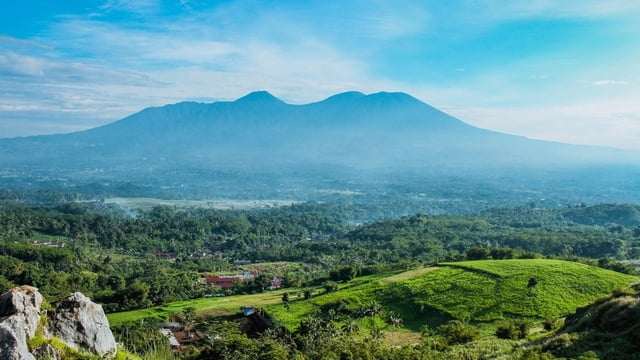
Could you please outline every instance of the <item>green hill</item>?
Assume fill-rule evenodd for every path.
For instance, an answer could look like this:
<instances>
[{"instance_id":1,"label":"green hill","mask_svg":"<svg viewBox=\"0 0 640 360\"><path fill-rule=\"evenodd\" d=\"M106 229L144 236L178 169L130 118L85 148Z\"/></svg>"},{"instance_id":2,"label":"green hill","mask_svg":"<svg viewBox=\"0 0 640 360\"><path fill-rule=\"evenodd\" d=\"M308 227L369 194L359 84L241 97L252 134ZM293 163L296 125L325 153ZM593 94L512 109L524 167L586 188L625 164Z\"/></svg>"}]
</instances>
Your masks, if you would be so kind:
<instances>
[{"instance_id":1,"label":"green hill","mask_svg":"<svg viewBox=\"0 0 640 360\"><path fill-rule=\"evenodd\" d=\"M410 272L389 277L375 276L356 279L336 291L305 300L292 301L288 309L279 304L267 306L268 312L281 324L291 329L296 327L307 315L325 316L329 309L346 321L353 321L362 328L378 325L388 328L383 319L391 313L398 314L403 320L403 324L397 331L418 331L425 323L434 326L451 319L465 320L478 324L489 323L508 318L538 320L564 316L618 288L625 287L636 281L635 277L574 262L535 259L529 260L473 261L442 264L431 271ZM359 315L371 308L381 308L378 317L364 317ZM536 280L536 286L528 286L532 277Z\"/></svg>"},{"instance_id":2,"label":"green hill","mask_svg":"<svg viewBox=\"0 0 640 360\"><path fill-rule=\"evenodd\" d=\"M375 328L384 330L389 342L405 343L417 339L417 334L424 325L435 327L449 320L458 319L486 327L489 334L493 324L505 319L525 319L535 321L566 316L619 288L625 288L639 278L579 263L556 260L533 259L529 260L493 260L471 261L441 264L437 267L421 268L398 273L363 276L339 285L338 291L326 292L321 289L313 289L314 297L304 300L302 289L287 289L259 294L200 299L178 302L153 308L112 314L108 317L113 326L143 319L163 319L188 307L193 307L198 314L205 316L227 316L237 313L241 306L253 306L265 308L268 314L278 323L292 330L308 317L329 317L345 325L354 325L363 335ZM400 326L391 326L388 321L392 313L404 320ZM288 309L281 303L283 292L289 292L290 303ZM538 283L533 287L528 286L531 277Z\"/></svg>"}]
</instances>

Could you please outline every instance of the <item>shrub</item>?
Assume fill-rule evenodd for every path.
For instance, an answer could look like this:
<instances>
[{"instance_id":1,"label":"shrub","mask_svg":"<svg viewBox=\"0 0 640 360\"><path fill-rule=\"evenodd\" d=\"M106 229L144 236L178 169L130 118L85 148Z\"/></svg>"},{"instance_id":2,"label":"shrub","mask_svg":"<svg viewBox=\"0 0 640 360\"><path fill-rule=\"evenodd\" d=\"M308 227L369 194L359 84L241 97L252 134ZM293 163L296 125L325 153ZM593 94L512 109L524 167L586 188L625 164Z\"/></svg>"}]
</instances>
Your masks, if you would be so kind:
<instances>
[{"instance_id":1,"label":"shrub","mask_svg":"<svg viewBox=\"0 0 640 360\"><path fill-rule=\"evenodd\" d=\"M556 320L554 319L546 319L543 323L543 327L545 331L551 331L555 329L556 325Z\"/></svg>"},{"instance_id":2,"label":"shrub","mask_svg":"<svg viewBox=\"0 0 640 360\"><path fill-rule=\"evenodd\" d=\"M305 300L307 300L311 298L312 297L312 293L310 289L305 289L303 293L303 296Z\"/></svg>"},{"instance_id":3,"label":"shrub","mask_svg":"<svg viewBox=\"0 0 640 360\"><path fill-rule=\"evenodd\" d=\"M480 260L489 258L490 255L489 250L483 247L476 246L471 248L466 252L466 258L469 260Z\"/></svg>"},{"instance_id":4,"label":"shrub","mask_svg":"<svg viewBox=\"0 0 640 360\"><path fill-rule=\"evenodd\" d=\"M455 320L450 322L439 327L438 330L447 341L448 343L453 344L464 344L475 340L479 337L479 333L477 329L470 325L458 320Z\"/></svg>"},{"instance_id":5,"label":"shrub","mask_svg":"<svg viewBox=\"0 0 640 360\"><path fill-rule=\"evenodd\" d=\"M337 290L338 288L338 284L332 281L328 281L324 284L324 288L326 292L333 292Z\"/></svg>"},{"instance_id":6,"label":"shrub","mask_svg":"<svg viewBox=\"0 0 640 360\"><path fill-rule=\"evenodd\" d=\"M502 324L497 327L495 335L499 338L504 339L513 339L511 340L521 339L525 338L528 334L529 330L529 324L523 321L517 322L510 321Z\"/></svg>"}]
</instances>

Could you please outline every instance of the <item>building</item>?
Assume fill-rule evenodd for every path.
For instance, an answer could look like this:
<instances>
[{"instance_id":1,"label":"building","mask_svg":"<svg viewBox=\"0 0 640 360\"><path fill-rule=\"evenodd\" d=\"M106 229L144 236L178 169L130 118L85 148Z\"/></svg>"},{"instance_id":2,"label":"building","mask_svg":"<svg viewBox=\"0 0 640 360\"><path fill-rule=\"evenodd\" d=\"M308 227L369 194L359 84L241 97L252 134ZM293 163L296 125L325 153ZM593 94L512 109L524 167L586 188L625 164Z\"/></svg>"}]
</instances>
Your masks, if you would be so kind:
<instances>
[{"instance_id":1,"label":"building","mask_svg":"<svg viewBox=\"0 0 640 360\"><path fill-rule=\"evenodd\" d=\"M214 285L219 287L225 289L233 288L236 284L254 281L257 275L257 271L246 271L241 274L235 275L206 275L204 279L206 284L210 285Z\"/></svg>"},{"instance_id":2,"label":"building","mask_svg":"<svg viewBox=\"0 0 640 360\"><path fill-rule=\"evenodd\" d=\"M253 315L256 311L257 310L253 307L241 307L241 310L244 316L248 316Z\"/></svg>"},{"instance_id":3,"label":"building","mask_svg":"<svg viewBox=\"0 0 640 360\"><path fill-rule=\"evenodd\" d=\"M175 349L180 347L180 343L179 342L171 330L167 328L161 328L160 331L168 340L171 347Z\"/></svg>"},{"instance_id":4,"label":"building","mask_svg":"<svg viewBox=\"0 0 640 360\"><path fill-rule=\"evenodd\" d=\"M271 281L270 289L273 290L282 288L283 284L283 280L281 278L277 277L274 276Z\"/></svg>"},{"instance_id":5,"label":"building","mask_svg":"<svg viewBox=\"0 0 640 360\"><path fill-rule=\"evenodd\" d=\"M209 285L214 285L224 289L232 288L237 284L244 282L244 275L206 275L206 283Z\"/></svg>"}]
</instances>

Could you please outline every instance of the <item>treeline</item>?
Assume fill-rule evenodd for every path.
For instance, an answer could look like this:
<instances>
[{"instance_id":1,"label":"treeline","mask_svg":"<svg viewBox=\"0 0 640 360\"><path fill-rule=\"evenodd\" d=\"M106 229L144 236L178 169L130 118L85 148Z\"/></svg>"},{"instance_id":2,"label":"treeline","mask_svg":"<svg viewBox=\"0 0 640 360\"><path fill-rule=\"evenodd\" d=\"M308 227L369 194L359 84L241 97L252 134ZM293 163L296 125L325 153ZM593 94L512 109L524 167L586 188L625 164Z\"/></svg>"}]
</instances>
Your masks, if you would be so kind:
<instances>
[{"instance_id":1,"label":"treeline","mask_svg":"<svg viewBox=\"0 0 640 360\"><path fill-rule=\"evenodd\" d=\"M91 204L69 203L53 207L28 207L15 205L0 207L0 240L11 241L29 240L39 234L63 237L76 246L90 246L123 251L130 254L142 254L155 251L168 252L178 255L187 255L204 250L211 252L224 251L241 256L263 248L278 255L280 245L328 238L345 232L348 228L339 213L331 211L324 207L312 204L305 204L267 210L235 211L210 210L204 209L178 210L168 207L158 207L132 218L113 209L97 208Z\"/></svg>"}]
</instances>

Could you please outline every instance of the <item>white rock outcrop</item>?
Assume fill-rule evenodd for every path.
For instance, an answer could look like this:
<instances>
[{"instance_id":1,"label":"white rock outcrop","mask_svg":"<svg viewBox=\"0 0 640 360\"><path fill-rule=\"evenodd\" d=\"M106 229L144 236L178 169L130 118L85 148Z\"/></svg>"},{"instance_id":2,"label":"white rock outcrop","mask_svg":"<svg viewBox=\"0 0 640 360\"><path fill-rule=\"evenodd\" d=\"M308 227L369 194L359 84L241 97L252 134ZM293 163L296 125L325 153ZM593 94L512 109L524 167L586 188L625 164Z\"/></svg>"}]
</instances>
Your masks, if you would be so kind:
<instances>
[{"instance_id":1,"label":"white rock outcrop","mask_svg":"<svg viewBox=\"0 0 640 360\"><path fill-rule=\"evenodd\" d=\"M104 358L109 358L116 354L117 346L102 307L80 293L76 293L56 304L54 311L48 314L48 327L42 330L42 336L56 336L70 347L80 350L97 354ZM30 352L28 341L35 336L41 321L41 306L44 299L35 287L27 286L20 286L12 289L0 296L0 360L33 360L44 357L50 359L60 358L61 354L53 346L46 344Z\"/></svg>"},{"instance_id":2,"label":"white rock outcrop","mask_svg":"<svg viewBox=\"0 0 640 360\"><path fill-rule=\"evenodd\" d=\"M110 329L108 321L101 305L95 303L81 293L77 292L57 304L53 313L49 320L49 329L52 335L57 337L73 348L81 349L95 353L102 356L116 355L117 345L114 337Z\"/></svg>"},{"instance_id":3,"label":"white rock outcrop","mask_svg":"<svg viewBox=\"0 0 640 360\"><path fill-rule=\"evenodd\" d=\"M29 286L20 286L12 289L0 296L0 359L7 360L31 360L35 358L29 351L27 344L28 339L34 336L38 327L40 320L40 314L43 298L36 288Z\"/></svg>"}]
</instances>

